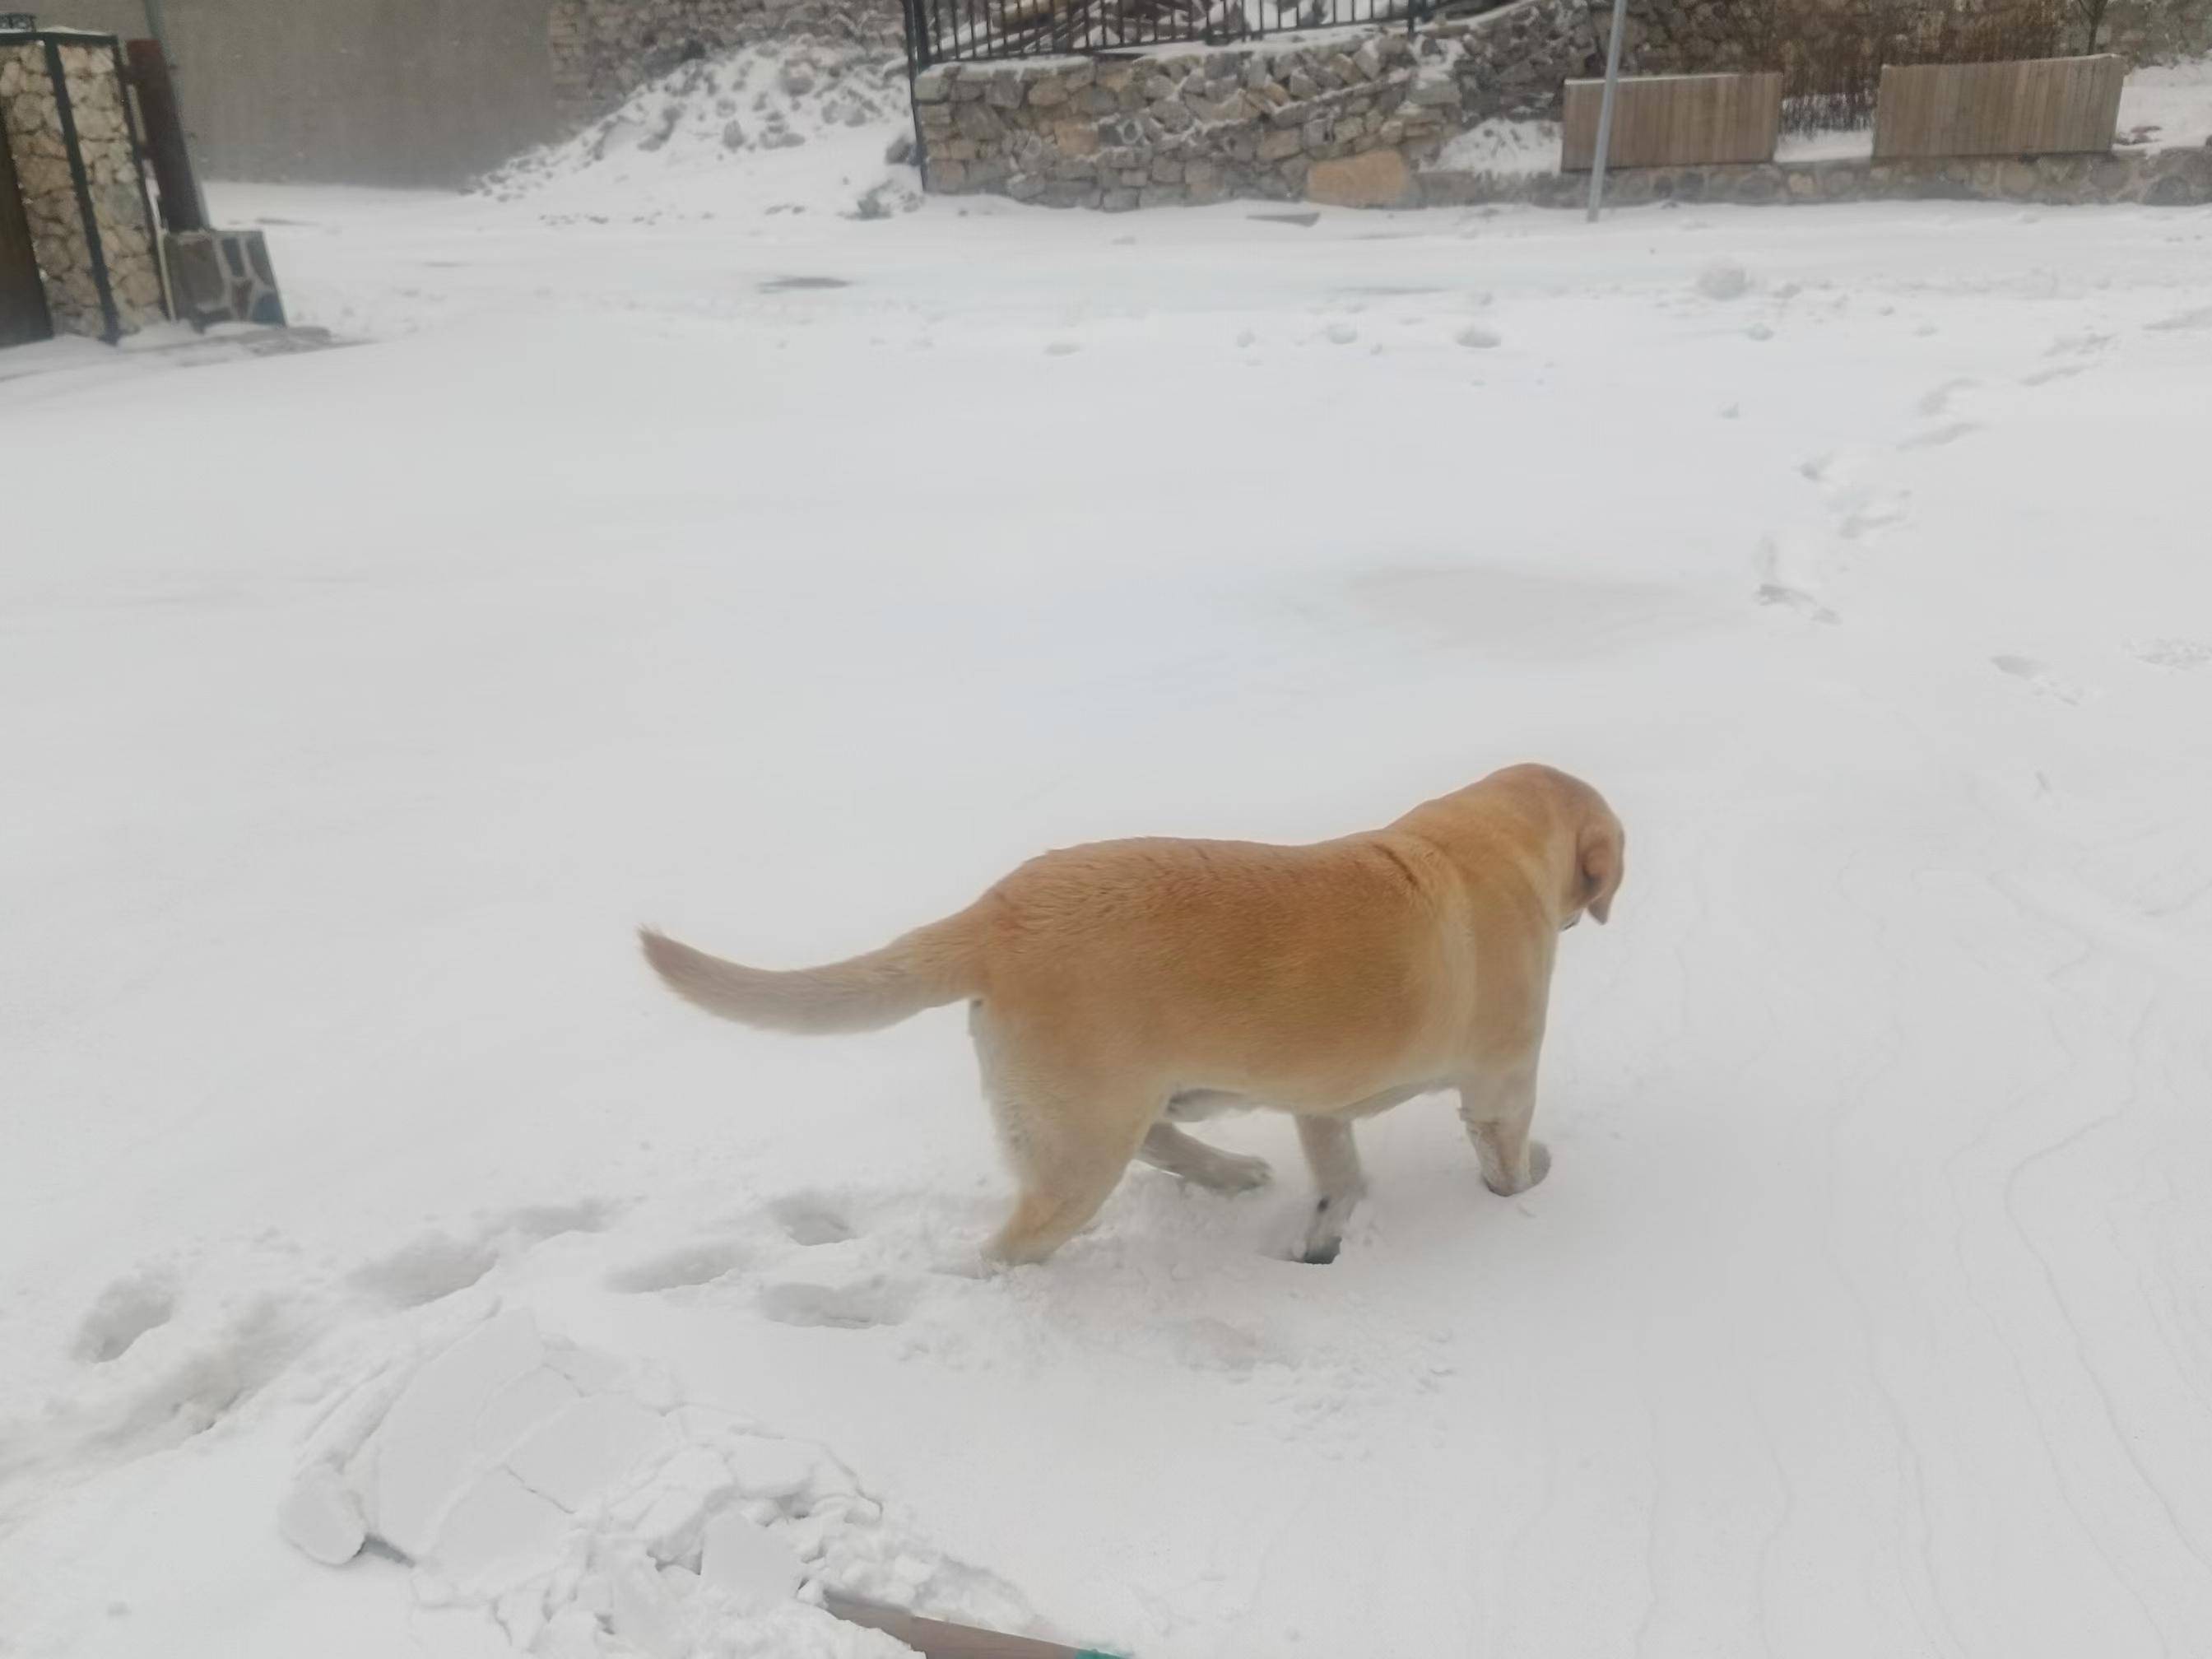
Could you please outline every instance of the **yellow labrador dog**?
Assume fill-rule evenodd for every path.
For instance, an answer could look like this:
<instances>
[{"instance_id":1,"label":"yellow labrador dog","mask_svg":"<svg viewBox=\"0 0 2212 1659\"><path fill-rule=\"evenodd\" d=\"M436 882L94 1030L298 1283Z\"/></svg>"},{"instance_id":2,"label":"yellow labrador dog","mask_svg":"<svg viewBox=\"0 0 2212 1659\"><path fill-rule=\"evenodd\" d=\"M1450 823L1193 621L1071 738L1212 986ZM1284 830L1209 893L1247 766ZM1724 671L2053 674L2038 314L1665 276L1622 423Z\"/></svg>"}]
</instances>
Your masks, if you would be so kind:
<instances>
[{"instance_id":1,"label":"yellow labrador dog","mask_svg":"<svg viewBox=\"0 0 2212 1659\"><path fill-rule=\"evenodd\" d=\"M768 971L732 963L647 930L644 953L672 990L711 1013L756 1026L814 1034L878 1029L933 1006L966 999L984 1085L1019 1182L1018 1203L989 1250L1004 1263L1041 1262L1091 1218L1134 1158L1218 1191L1246 1191L1269 1178L1263 1161L1226 1154L1189 1137L1176 1123L1255 1104L1292 1112L1320 1195L1304 1244L1307 1261L1332 1261L1363 1187L1352 1123L1432 1090L1455 1089L1490 1189L1516 1194L1545 1178L1549 1155L1528 1138L1558 937L1586 913L1603 923L1624 876L1624 830L1595 789L1552 768L1523 764L1418 807L1383 830L1306 846L1161 839L1114 842L1052 852L1024 865L966 909L848 962L802 971Z\"/></svg>"}]
</instances>

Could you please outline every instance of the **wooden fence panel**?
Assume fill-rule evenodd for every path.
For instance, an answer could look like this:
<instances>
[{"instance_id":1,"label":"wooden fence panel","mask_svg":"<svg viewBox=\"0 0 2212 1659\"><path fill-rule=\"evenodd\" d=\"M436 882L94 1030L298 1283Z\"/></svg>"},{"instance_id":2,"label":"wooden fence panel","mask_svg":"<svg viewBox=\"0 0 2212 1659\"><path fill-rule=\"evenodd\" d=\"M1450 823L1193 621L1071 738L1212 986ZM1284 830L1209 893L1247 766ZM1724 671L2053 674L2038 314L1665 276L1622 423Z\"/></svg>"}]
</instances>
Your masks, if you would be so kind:
<instances>
[{"instance_id":1,"label":"wooden fence panel","mask_svg":"<svg viewBox=\"0 0 2212 1659\"><path fill-rule=\"evenodd\" d=\"M1619 83L1607 159L1609 167L1770 161L1774 158L1778 134L1782 80L1778 71L1624 78ZM1600 80L1576 80L1566 82L1561 170L1586 172L1594 165L1603 86Z\"/></svg>"},{"instance_id":2,"label":"wooden fence panel","mask_svg":"<svg viewBox=\"0 0 2212 1659\"><path fill-rule=\"evenodd\" d=\"M2104 56L1974 64L1884 67L1881 76L1873 148L1876 159L2105 152L2112 147L2126 64L2118 56Z\"/></svg>"}]
</instances>

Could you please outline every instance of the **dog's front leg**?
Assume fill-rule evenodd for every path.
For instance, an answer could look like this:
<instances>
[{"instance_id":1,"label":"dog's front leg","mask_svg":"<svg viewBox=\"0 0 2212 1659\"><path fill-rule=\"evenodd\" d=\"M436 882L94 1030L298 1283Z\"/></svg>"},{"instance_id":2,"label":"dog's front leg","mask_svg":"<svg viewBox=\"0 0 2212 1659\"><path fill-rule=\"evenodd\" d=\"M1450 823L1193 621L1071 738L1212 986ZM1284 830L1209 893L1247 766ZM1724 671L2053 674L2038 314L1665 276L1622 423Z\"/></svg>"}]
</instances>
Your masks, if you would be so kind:
<instances>
[{"instance_id":1,"label":"dog's front leg","mask_svg":"<svg viewBox=\"0 0 2212 1659\"><path fill-rule=\"evenodd\" d=\"M1485 1182L1494 1194L1509 1196L1525 1191L1541 1182L1548 1172L1551 1160L1547 1147L1528 1137L1535 1104L1535 1074L1533 1067L1468 1082L1461 1086L1461 1115L1478 1154Z\"/></svg>"},{"instance_id":2,"label":"dog's front leg","mask_svg":"<svg viewBox=\"0 0 2212 1659\"><path fill-rule=\"evenodd\" d=\"M1313 1173L1318 1192L1316 1205L1304 1238L1301 1259L1308 1264L1324 1265L1334 1261L1340 1252L1349 1217L1365 1191L1351 1123L1340 1118L1301 1115L1297 1120L1302 1146Z\"/></svg>"}]
</instances>

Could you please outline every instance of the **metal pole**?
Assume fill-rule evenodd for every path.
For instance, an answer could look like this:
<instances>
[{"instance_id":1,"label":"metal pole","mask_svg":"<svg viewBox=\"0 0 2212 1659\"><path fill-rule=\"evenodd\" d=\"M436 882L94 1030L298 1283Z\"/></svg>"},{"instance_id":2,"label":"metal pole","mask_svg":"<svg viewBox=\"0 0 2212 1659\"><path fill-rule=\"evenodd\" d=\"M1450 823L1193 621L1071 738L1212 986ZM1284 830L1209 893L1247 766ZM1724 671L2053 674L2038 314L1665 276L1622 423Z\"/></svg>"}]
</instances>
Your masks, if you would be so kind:
<instances>
[{"instance_id":1,"label":"metal pole","mask_svg":"<svg viewBox=\"0 0 2212 1659\"><path fill-rule=\"evenodd\" d=\"M176 55L171 48L166 26L163 0L142 0L149 35L158 45L162 57L168 66L173 86L182 78L178 71ZM195 199L192 204L199 228L206 228L210 223L204 191L195 169L192 174L191 185ZM179 110L177 125L182 131L181 92L175 94Z\"/></svg>"},{"instance_id":2,"label":"metal pole","mask_svg":"<svg viewBox=\"0 0 2212 1659\"><path fill-rule=\"evenodd\" d=\"M162 0L142 0L150 36L161 44L165 58L169 58L173 67L173 55L170 52L166 29Z\"/></svg>"},{"instance_id":3,"label":"metal pole","mask_svg":"<svg viewBox=\"0 0 2212 1659\"><path fill-rule=\"evenodd\" d=\"M1596 222L1600 215L1613 116L1626 12L1626 0L1613 0L1605 80L1589 199L1587 222Z\"/></svg>"}]
</instances>

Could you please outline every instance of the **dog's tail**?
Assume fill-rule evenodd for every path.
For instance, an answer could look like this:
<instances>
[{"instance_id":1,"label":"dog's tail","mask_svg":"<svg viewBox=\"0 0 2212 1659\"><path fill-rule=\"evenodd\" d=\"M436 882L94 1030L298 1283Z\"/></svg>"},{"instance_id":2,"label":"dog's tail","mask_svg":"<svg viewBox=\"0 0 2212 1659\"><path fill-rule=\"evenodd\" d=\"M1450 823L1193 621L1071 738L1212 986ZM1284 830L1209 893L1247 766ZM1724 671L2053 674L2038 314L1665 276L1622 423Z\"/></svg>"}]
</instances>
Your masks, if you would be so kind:
<instances>
[{"instance_id":1,"label":"dog's tail","mask_svg":"<svg viewBox=\"0 0 2212 1659\"><path fill-rule=\"evenodd\" d=\"M926 1010L979 994L975 916L971 910L918 929L876 951L836 964L794 971L762 970L713 957L646 927L639 931L644 954L651 966L676 994L710 1013L748 1025L805 1035L854 1032L884 1028Z\"/></svg>"}]
</instances>

